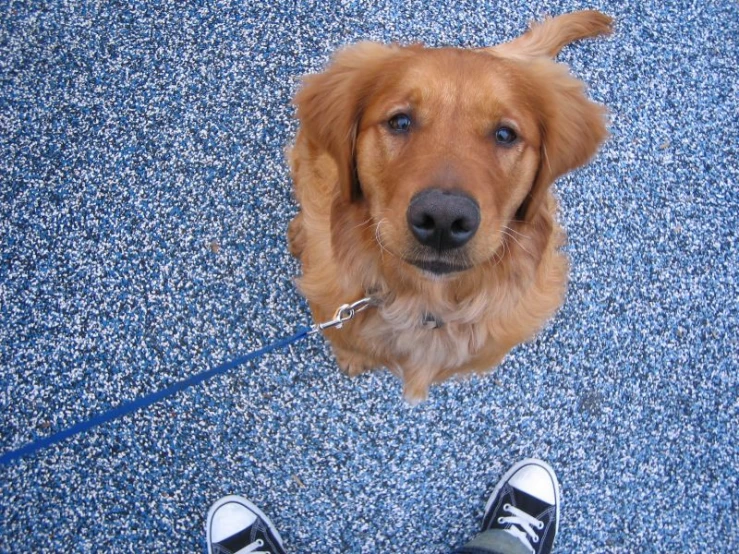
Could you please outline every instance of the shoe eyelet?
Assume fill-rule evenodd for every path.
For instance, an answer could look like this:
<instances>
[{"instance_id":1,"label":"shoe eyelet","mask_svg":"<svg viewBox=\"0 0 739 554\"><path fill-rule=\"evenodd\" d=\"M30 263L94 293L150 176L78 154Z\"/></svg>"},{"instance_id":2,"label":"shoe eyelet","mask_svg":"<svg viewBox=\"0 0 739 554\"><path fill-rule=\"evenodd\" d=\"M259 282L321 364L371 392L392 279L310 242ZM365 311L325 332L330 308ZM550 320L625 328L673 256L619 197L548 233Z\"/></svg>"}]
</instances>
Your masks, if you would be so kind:
<instances>
[{"instance_id":1,"label":"shoe eyelet","mask_svg":"<svg viewBox=\"0 0 739 554\"><path fill-rule=\"evenodd\" d=\"M539 538L538 536L534 536L533 538L532 536L532 539L535 544L539 542Z\"/></svg>"},{"instance_id":2,"label":"shoe eyelet","mask_svg":"<svg viewBox=\"0 0 739 554\"><path fill-rule=\"evenodd\" d=\"M498 521L498 524L502 524L501 525L505 523L504 519L503 517L499 517L497 521Z\"/></svg>"},{"instance_id":3,"label":"shoe eyelet","mask_svg":"<svg viewBox=\"0 0 739 554\"><path fill-rule=\"evenodd\" d=\"M503 505L503 508L504 510L510 513L512 508L511 504L507 503Z\"/></svg>"},{"instance_id":4,"label":"shoe eyelet","mask_svg":"<svg viewBox=\"0 0 739 554\"><path fill-rule=\"evenodd\" d=\"M537 528L540 530L544 528L544 522L540 521L539 521L537 525Z\"/></svg>"},{"instance_id":5,"label":"shoe eyelet","mask_svg":"<svg viewBox=\"0 0 739 554\"><path fill-rule=\"evenodd\" d=\"M260 547L264 546L264 541L262 539L258 539L256 542L258 547Z\"/></svg>"}]
</instances>

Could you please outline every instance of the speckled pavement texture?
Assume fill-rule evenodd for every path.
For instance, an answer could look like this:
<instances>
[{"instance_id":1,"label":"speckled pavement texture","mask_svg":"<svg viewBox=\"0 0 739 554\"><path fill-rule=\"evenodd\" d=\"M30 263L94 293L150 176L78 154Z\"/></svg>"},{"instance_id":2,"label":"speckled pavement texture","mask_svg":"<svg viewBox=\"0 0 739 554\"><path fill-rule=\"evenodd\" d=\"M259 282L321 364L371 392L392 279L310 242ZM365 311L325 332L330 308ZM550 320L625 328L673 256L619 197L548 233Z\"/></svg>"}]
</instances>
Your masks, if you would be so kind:
<instances>
[{"instance_id":1,"label":"speckled pavement texture","mask_svg":"<svg viewBox=\"0 0 739 554\"><path fill-rule=\"evenodd\" d=\"M557 182L573 271L566 305L534 342L516 348L494 375L435 386L428 402L414 408L403 403L399 381L386 371L349 379L338 372L325 342L316 336L141 411L0 468L0 552L203 552L206 508L225 493L245 494L274 519L291 553L442 553L470 538L478 528L487 496L504 470L523 457L537 456L554 465L563 487L563 513L556 553L739 552L739 290L738 286L739 4L730 0L658 1L346 2L2 2L0 14L0 452L6 452L249 351L308 323L310 314L290 281L299 271L286 249L285 228L295 211L283 151L296 132L290 101L302 74L319 70L335 47L361 39L467 46L492 45L520 34L530 20L591 6L617 18L614 36L568 47L561 57L611 112L611 138L591 165Z\"/></svg>"}]
</instances>

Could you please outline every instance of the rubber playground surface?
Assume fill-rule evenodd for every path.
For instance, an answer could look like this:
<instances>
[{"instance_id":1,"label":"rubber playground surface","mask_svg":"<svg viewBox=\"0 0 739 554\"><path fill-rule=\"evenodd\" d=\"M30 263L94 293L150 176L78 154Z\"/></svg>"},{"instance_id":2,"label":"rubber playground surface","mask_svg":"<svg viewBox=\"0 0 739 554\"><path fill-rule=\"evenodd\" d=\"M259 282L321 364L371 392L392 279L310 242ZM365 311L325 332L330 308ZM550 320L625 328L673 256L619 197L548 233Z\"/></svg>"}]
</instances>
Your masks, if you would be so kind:
<instances>
[{"instance_id":1,"label":"rubber playground surface","mask_svg":"<svg viewBox=\"0 0 739 554\"><path fill-rule=\"evenodd\" d=\"M297 129L290 101L303 74L320 70L336 47L363 39L461 46L493 45L521 34L531 20L585 8L600 9L616 19L614 36L570 45L560 57L610 111L610 139L591 164L556 182L572 271L566 304L534 342L517 347L491 375L435 385L428 401L414 408L403 402L399 380L385 370L349 379L338 370L324 340L315 335L135 412L0 467L0 552L204 552L204 518L210 504L227 493L247 496L274 520L291 553L443 553L469 539L478 529L487 496L508 467L523 457L540 457L555 467L562 485L563 512L556 553L734 552L739 550L739 289L738 285L739 3L722 1L651 1L345 2L4 2L0 8L0 455L221 364L294 332L310 322L309 311L291 283L300 270L286 249L285 229L296 208L283 152Z\"/></svg>"}]
</instances>

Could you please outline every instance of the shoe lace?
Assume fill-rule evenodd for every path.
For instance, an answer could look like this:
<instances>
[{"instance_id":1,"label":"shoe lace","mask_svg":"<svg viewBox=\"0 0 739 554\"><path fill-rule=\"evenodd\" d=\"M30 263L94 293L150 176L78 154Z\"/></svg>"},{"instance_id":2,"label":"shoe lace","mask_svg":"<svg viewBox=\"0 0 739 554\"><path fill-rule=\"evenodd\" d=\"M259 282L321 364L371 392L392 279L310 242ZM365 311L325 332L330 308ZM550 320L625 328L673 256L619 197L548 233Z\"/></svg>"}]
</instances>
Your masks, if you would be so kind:
<instances>
[{"instance_id":1,"label":"shoe lace","mask_svg":"<svg viewBox=\"0 0 739 554\"><path fill-rule=\"evenodd\" d=\"M264 546L264 540L259 539L252 543L247 545L233 554L272 554L267 550L256 550Z\"/></svg>"},{"instance_id":2,"label":"shoe lace","mask_svg":"<svg viewBox=\"0 0 739 554\"><path fill-rule=\"evenodd\" d=\"M504 504L503 510L513 515L498 518L498 524L509 524L517 526L504 530L508 533L516 537L525 545L530 549L531 554L536 553L529 540L536 544L539 542L539 537L534 529L541 531L544 527L544 523L527 513L509 504Z\"/></svg>"}]
</instances>

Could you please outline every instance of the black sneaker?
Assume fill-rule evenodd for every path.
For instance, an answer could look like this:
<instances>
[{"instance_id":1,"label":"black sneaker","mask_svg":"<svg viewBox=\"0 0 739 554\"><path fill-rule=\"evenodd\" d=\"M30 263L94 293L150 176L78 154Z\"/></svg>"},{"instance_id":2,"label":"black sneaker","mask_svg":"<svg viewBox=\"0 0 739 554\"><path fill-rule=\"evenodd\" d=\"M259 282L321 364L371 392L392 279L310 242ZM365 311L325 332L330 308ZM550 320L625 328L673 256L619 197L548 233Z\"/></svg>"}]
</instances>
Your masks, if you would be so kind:
<instances>
[{"instance_id":1,"label":"black sneaker","mask_svg":"<svg viewBox=\"0 0 739 554\"><path fill-rule=\"evenodd\" d=\"M231 495L222 498L212 505L208 512L206 526L208 554L285 554L281 537L271 522L254 504L239 496Z\"/></svg>"},{"instance_id":2,"label":"black sneaker","mask_svg":"<svg viewBox=\"0 0 739 554\"><path fill-rule=\"evenodd\" d=\"M559 523L560 500L559 495L559 484L553 469L544 462L534 459L526 459L514 465L501 479L488 500L483 521L483 530L500 529L519 539L529 550L531 554L551 554Z\"/></svg>"}]
</instances>

